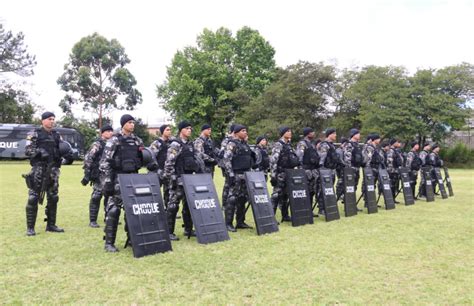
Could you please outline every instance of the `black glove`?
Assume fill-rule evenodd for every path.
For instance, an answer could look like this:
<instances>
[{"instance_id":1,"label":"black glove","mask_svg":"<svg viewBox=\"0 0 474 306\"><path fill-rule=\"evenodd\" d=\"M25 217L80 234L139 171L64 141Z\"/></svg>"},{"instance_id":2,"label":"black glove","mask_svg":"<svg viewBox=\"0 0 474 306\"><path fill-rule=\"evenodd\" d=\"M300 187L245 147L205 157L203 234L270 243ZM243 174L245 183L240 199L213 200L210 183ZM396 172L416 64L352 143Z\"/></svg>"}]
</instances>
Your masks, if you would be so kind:
<instances>
[{"instance_id":1,"label":"black glove","mask_svg":"<svg viewBox=\"0 0 474 306\"><path fill-rule=\"evenodd\" d=\"M157 170L158 170L158 164L154 163L149 163L147 166L147 168L148 170L153 172Z\"/></svg>"},{"instance_id":2,"label":"black glove","mask_svg":"<svg viewBox=\"0 0 474 306\"><path fill-rule=\"evenodd\" d=\"M81 183L84 187L85 186L89 183L89 179L84 176L81 181Z\"/></svg>"},{"instance_id":3,"label":"black glove","mask_svg":"<svg viewBox=\"0 0 474 306\"><path fill-rule=\"evenodd\" d=\"M276 177L272 176L271 175L270 181L272 186L274 187L277 185L277 181L278 182Z\"/></svg>"},{"instance_id":4,"label":"black glove","mask_svg":"<svg viewBox=\"0 0 474 306\"><path fill-rule=\"evenodd\" d=\"M105 196L112 196L114 192L114 183L112 182L106 182L104 185L103 192Z\"/></svg>"}]
</instances>

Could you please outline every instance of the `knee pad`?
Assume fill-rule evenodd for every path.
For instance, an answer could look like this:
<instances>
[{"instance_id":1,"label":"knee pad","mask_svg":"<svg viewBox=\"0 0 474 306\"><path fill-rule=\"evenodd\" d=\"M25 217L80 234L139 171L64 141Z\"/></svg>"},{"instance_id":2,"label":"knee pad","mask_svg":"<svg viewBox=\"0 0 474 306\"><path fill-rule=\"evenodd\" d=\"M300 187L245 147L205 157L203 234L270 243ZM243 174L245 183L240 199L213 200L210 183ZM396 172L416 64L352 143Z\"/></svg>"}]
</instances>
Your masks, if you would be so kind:
<instances>
[{"instance_id":1,"label":"knee pad","mask_svg":"<svg viewBox=\"0 0 474 306\"><path fill-rule=\"evenodd\" d=\"M111 218L116 219L118 220L120 216L120 207L119 209L116 205L110 207L107 213L107 218Z\"/></svg>"},{"instance_id":2,"label":"knee pad","mask_svg":"<svg viewBox=\"0 0 474 306\"><path fill-rule=\"evenodd\" d=\"M100 201L102 197L102 193L99 191L94 190L92 194L92 197L91 198L94 202L99 201Z\"/></svg>"},{"instance_id":3,"label":"knee pad","mask_svg":"<svg viewBox=\"0 0 474 306\"><path fill-rule=\"evenodd\" d=\"M59 198L58 194L53 194L49 196L48 196L47 200L52 203L55 204L58 202Z\"/></svg>"}]
</instances>

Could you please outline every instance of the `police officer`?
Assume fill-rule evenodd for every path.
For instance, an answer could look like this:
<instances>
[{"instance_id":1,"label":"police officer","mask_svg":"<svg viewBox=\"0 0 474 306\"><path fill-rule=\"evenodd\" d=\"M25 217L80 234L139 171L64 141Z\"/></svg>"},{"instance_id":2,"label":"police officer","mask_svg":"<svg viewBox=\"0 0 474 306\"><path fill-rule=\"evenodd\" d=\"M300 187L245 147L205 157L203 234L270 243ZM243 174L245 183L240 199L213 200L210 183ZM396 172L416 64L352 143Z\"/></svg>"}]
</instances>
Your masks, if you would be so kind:
<instances>
[{"instance_id":1,"label":"police officer","mask_svg":"<svg viewBox=\"0 0 474 306\"><path fill-rule=\"evenodd\" d=\"M431 148L431 144L429 143L425 143L423 147L423 150L420 152L419 157L421 161L421 165L422 167L427 166L431 166L431 160L429 157L430 152ZM421 180L419 188L419 192L418 192L420 197L426 197L426 184L425 179L423 173L421 175Z\"/></svg>"},{"instance_id":2,"label":"police officer","mask_svg":"<svg viewBox=\"0 0 474 306\"><path fill-rule=\"evenodd\" d=\"M166 124L162 124L159 129L161 136L150 144L150 149L155 155L158 167L157 172L159 178L160 184L163 188L163 197L165 208L169 207L168 206L169 198L169 182L163 177L164 171L164 167L167 155L167 151L171 142L173 138L171 134L171 127Z\"/></svg>"},{"instance_id":3,"label":"police officer","mask_svg":"<svg viewBox=\"0 0 474 306\"><path fill-rule=\"evenodd\" d=\"M334 143L337 137L336 129L332 128L327 128L325 132L326 140L322 141L319 147L318 153L320 157L319 163L321 168L333 170L332 177L334 183L334 181L336 168L340 166L342 162L338 157ZM324 199L323 194L321 191L319 194L318 204L319 210L318 215L325 215L324 204Z\"/></svg>"},{"instance_id":4,"label":"police officer","mask_svg":"<svg viewBox=\"0 0 474 306\"><path fill-rule=\"evenodd\" d=\"M344 149L347 145L349 140L345 137L341 137L341 141L340 146L336 149L336 153L340 161L339 165L336 169L337 182L336 187L336 198L339 200L342 196L344 192L344 169L345 165L343 161L344 157Z\"/></svg>"},{"instance_id":5,"label":"police officer","mask_svg":"<svg viewBox=\"0 0 474 306\"><path fill-rule=\"evenodd\" d=\"M61 163L61 154L62 148L60 148L61 138L59 133L54 129L55 119L55 115L51 112L44 112L41 117L41 127L34 130L28 133L25 150L25 154L29 157L32 168L29 174L25 176L29 190L28 193L28 200L26 206L27 235L32 236L36 235L35 226L40 198L46 194L47 198L47 204L45 211L47 224L46 231L51 232L64 232L64 230L56 225L56 219L58 200L58 185Z\"/></svg>"},{"instance_id":6,"label":"police officer","mask_svg":"<svg viewBox=\"0 0 474 306\"><path fill-rule=\"evenodd\" d=\"M202 172L203 165L198 160L198 156L190 139L192 131L192 126L188 121L183 121L178 124L178 137L172 141L168 149L164 169L164 178L170 182L170 197L168 205L167 214L168 225L170 234L170 240L180 240L174 233L177 213L179 209L179 203L183 200L182 216L185 230L184 231L184 236L195 236L193 229L193 225L187 201L185 196L182 178L182 174L190 174Z\"/></svg>"},{"instance_id":7,"label":"police officer","mask_svg":"<svg viewBox=\"0 0 474 306\"><path fill-rule=\"evenodd\" d=\"M405 165L408 168L411 188L412 190L413 198L415 198L415 189L417 181L418 176L418 172L421 168L422 162L418 154L419 147L420 147L418 142L414 141L410 144L411 148L410 152L408 152Z\"/></svg>"},{"instance_id":8,"label":"police officer","mask_svg":"<svg viewBox=\"0 0 474 306\"><path fill-rule=\"evenodd\" d=\"M142 140L134 134L135 120L130 114L124 114L120 120L121 128L120 132L114 134L106 144L100 163L99 167L102 177L104 195L108 197L105 230L105 244L104 249L108 252L119 252L115 245L118 223L123 205L118 178L118 174L126 174L137 173L143 164L143 156L142 152L144 148ZM128 232L127 223L125 219L125 228L128 238Z\"/></svg>"},{"instance_id":9,"label":"police officer","mask_svg":"<svg viewBox=\"0 0 474 306\"><path fill-rule=\"evenodd\" d=\"M390 141L390 148L387 153L386 162L387 167L387 171L389 175L391 184L391 188L394 201L395 205L400 203L396 199L396 195L399 189L400 181L399 169L403 166L404 163L403 156L400 150L401 144L399 140L393 137Z\"/></svg>"},{"instance_id":10,"label":"police officer","mask_svg":"<svg viewBox=\"0 0 474 306\"><path fill-rule=\"evenodd\" d=\"M251 170L253 165L253 153L246 141L247 135L247 130L245 126L237 124L234 127L234 138L229 141L224 152L224 157L223 162L228 177L229 189L227 204L225 208L225 218L227 230L233 232L237 229L242 229L251 228L245 222L245 204L248 200L248 197L244 173ZM233 225L234 212L236 211L236 229Z\"/></svg>"},{"instance_id":11,"label":"police officer","mask_svg":"<svg viewBox=\"0 0 474 306\"><path fill-rule=\"evenodd\" d=\"M277 207L280 207L282 218L282 222L287 222L291 221L288 210L289 209L288 196L286 193L286 176L285 169L292 169L300 165L298 158L291 145L292 132L290 128L285 126L279 128L280 139L274 143L271 156L270 157L270 168L271 176L270 174L271 185L273 186L272 201L274 211L276 214Z\"/></svg>"},{"instance_id":12,"label":"police officer","mask_svg":"<svg viewBox=\"0 0 474 306\"><path fill-rule=\"evenodd\" d=\"M96 140L91 146L90 150L85 155L83 168L84 170L84 176L80 183L84 186L91 182L93 185L93 190L89 205L89 217L90 221L89 226L93 228L98 228L97 220L101 201L103 195L102 188L102 184L100 180L99 165L106 143L113 135L113 129L110 125L106 125L101 128L101 137ZM104 207L107 203L107 197L104 197Z\"/></svg>"},{"instance_id":13,"label":"police officer","mask_svg":"<svg viewBox=\"0 0 474 306\"><path fill-rule=\"evenodd\" d=\"M439 145L435 144L431 147L431 151L429 155L430 162L433 167L432 172L431 170L432 183L434 192L436 190L436 186L438 183L437 178L436 180L435 170L434 168L439 168L443 166L443 162L440 157L439 154L440 149ZM439 195L439 193L435 192L436 195Z\"/></svg>"},{"instance_id":14,"label":"police officer","mask_svg":"<svg viewBox=\"0 0 474 306\"><path fill-rule=\"evenodd\" d=\"M360 167L364 167L364 160L361 149L359 144L360 138L360 132L357 128L352 128L349 132L349 140L343 149L343 162L346 167L352 167L355 176L354 179L355 183L354 190L356 192L359 181L360 175ZM358 208L358 211L362 211L362 210Z\"/></svg>"},{"instance_id":15,"label":"police officer","mask_svg":"<svg viewBox=\"0 0 474 306\"><path fill-rule=\"evenodd\" d=\"M270 161L269 154L267 148L267 144L268 142L266 137L264 136L258 136L256 139L256 145L253 151L254 151L256 158L255 156L256 161L254 167L255 171L261 171L265 174L264 175L266 182L268 179L268 174L270 167Z\"/></svg>"},{"instance_id":16,"label":"police officer","mask_svg":"<svg viewBox=\"0 0 474 306\"><path fill-rule=\"evenodd\" d=\"M379 168L382 167L384 158L383 159L383 154L377 147L380 143L381 140L379 134L373 133L367 136L366 142L363 147L362 151L363 159L364 164L372 168L374 180L374 185L378 184L377 183L378 179ZM365 198L365 194L366 190L365 179L363 182L363 186L364 200Z\"/></svg>"},{"instance_id":17,"label":"police officer","mask_svg":"<svg viewBox=\"0 0 474 306\"><path fill-rule=\"evenodd\" d=\"M298 157L300 163L305 170L308 181L308 185L310 192L310 198L312 204L314 198L318 193L317 186L317 182L319 178L319 173L318 169L319 165L319 155L316 148L314 141L315 133L313 129L309 127L305 127L303 130L303 138L297 143L296 154Z\"/></svg>"},{"instance_id":18,"label":"police officer","mask_svg":"<svg viewBox=\"0 0 474 306\"><path fill-rule=\"evenodd\" d=\"M199 137L195 139L194 144L194 148L197 154L199 155L200 159L204 161L205 167L205 173L211 173L212 177L214 176L214 169L217 162L217 157L216 157L214 144L210 137L212 130L210 124L204 124L201 128L201 133Z\"/></svg>"},{"instance_id":19,"label":"police officer","mask_svg":"<svg viewBox=\"0 0 474 306\"><path fill-rule=\"evenodd\" d=\"M218 156L218 166L221 168L223 177L224 177L224 184L222 194L222 199L223 209L225 209L227 202L228 195L229 189L229 184L226 172L225 171L225 167L223 163L223 157L225 149L228 143L234 136L233 134L234 124L231 124L229 128L229 132L228 133L222 141Z\"/></svg>"}]
</instances>

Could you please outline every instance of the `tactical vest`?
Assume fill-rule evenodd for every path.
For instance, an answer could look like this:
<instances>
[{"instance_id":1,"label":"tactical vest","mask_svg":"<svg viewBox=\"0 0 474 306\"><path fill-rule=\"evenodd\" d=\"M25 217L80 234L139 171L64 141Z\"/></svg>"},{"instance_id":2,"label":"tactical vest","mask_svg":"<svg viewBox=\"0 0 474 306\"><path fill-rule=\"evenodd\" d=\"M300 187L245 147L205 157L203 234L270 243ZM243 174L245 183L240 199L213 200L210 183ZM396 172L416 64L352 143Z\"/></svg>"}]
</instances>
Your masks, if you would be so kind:
<instances>
[{"instance_id":1,"label":"tactical vest","mask_svg":"<svg viewBox=\"0 0 474 306\"><path fill-rule=\"evenodd\" d=\"M159 138L158 141L160 143L160 147L158 152L156 156L158 167L158 169L164 169L165 162L167 157L167 151L169 147L169 142L167 141L162 140L164 139Z\"/></svg>"},{"instance_id":2,"label":"tactical vest","mask_svg":"<svg viewBox=\"0 0 474 306\"><path fill-rule=\"evenodd\" d=\"M203 145L204 153L210 157L214 159L215 157L214 147L212 143L212 140L203 138ZM213 165L213 163L210 163L206 161L206 165Z\"/></svg>"},{"instance_id":3,"label":"tactical vest","mask_svg":"<svg viewBox=\"0 0 474 306\"><path fill-rule=\"evenodd\" d=\"M375 149L372 157L370 162L370 166L375 169L377 169L381 166L383 161L381 156L380 155L379 151L376 149Z\"/></svg>"},{"instance_id":4,"label":"tactical vest","mask_svg":"<svg viewBox=\"0 0 474 306\"><path fill-rule=\"evenodd\" d=\"M193 143L189 141L185 143L180 139L172 140L178 142L181 146L181 151L176 161L175 168L177 175L187 174L191 174L199 171L199 166L195 158L195 153Z\"/></svg>"},{"instance_id":5,"label":"tactical vest","mask_svg":"<svg viewBox=\"0 0 474 306\"><path fill-rule=\"evenodd\" d=\"M339 158L337 154L336 150L333 144L327 141L322 142L325 143L327 143L329 147L329 152L328 150L327 155L324 161L324 167L330 169L336 169L337 167L340 163Z\"/></svg>"},{"instance_id":6,"label":"tactical vest","mask_svg":"<svg viewBox=\"0 0 474 306\"><path fill-rule=\"evenodd\" d=\"M355 142L351 142L353 148L352 151L351 162L352 166L357 167L363 167L364 165L364 160L363 156L362 151L359 146L359 144Z\"/></svg>"},{"instance_id":7,"label":"tactical vest","mask_svg":"<svg viewBox=\"0 0 474 306\"><path fill-rule=\"evenodd\" d=\"M434 167L441 167L442 165L441 160L438 154L434 153L433 152L435 159L434 157L434 162L432 161Z\"/></svg>"},{"instance_id":8,"label":"tactical vest","mask_svg":"<svg viewBox=\"0 0 474 306\"><path fill-rule=\"evenodd\" d=\"M53 130L49 133L42 128L39 128L34 130L37 134L37 142L36 144L38 149L42 149L46 151L49 155L47 162L50 163L55 163L56 167L61 165L61 157L59 151L60 136L57 131ZM38 163L38 162L42 161L40 156L32 157L31 164L34 165Z\"/></svg>"},{"instance_id":9,"label":"tactical vest","mask_svg":"<svg viewBox=\"0 0 474 306\"><path fill-rule=\"evenodd\" d=\"M393 149L394 153L394 157L393 164L394 168L397 169L403 166L403 162L404 164L403 157L400 151L396 149Z\"/></svg>"},{"instance_id":10,"label":"tactical vest","mask_svg":"<svg viewBox=\"0 0 474 306\"><path fill-rule=\"evenodd\" d=\"M282 148L278 162L278 166L285 169L291 169L299 165L299 161L297 156L291 147L291 145L281 140L278 141L282 144Z\"/></svg>"},{"instance_id":11,"label":"tactical vest","mask_svg":"<svg viewBox=\"0 0 474 306\"><path fill-rule=\"evenodd\" d=\"M99 142L99 149L93 157L92 162L90 166L90 180L94 182L98 181L100 176L99 167L100 161L105 147L106 141L101 138L100 138L95 141Z\"/></svg>"},{"instance_id":12,"label":"tactical vest","mask_svg":"<svg viewBox=\"0 0 474 306\"><path fill-rule=\"evenodd\" d=\"M234 154L231 163L232 161L232 167L233 171L238 172L243 172L248 171L252 168L253 162L252 157L252 153L251 149L248 145L236 140L232 140L230 141L236 144L236 150Z\"/></svg>"},{"instance_id":13,"label":"tactical vest","mask_svg":"<svg viewBox=\"0 0 474 306\"><path fill-rule=\"evenodd\" d=\"M304 152L303 159L302 164L303 162L303 167L310 170L315 169L319 166L320 159L319 155L316 149L309 141L305 140L304 140L307 146L306 150Z\"/></svg>"},{"instance_id":14,"label":"tactical vest","mask_svg":"<svg viewBox=\"0 0 474 306\"><path fill-rule=\"evenodd\" d=\"M427 166L432 166L432 162L430 158L429 157L429 152L428 152L424 150L421 152L425 152L426 154L424 161L424 165Z\"/></svg>"},{"instance_id":15,"label":"tactical vest","mask_svg":"<svg viewBox=\"0 0 474 306\"><path fill-rule=\"evenodd\" d=\"M422 161L418 154L415 152L413 152L414 157L413 158L411 165L411 170L415 170L416 171L420 170L422 165Z\"/></svg>"},{"instance_id":16,"label":"tactical vest","mask_svg":"<svg viewBox=\"0 0 474 306\"><path fill-rule=\"evenodd\" d=\"M135 137L125 137L120 134L115 135L118 137L119 143L116 151L113 158L114 160L114 169L118 173L137 173L142 166L142 154L140 150L141 148L137 145Z\"/></svg>"},{"instance_id":17,"label":"tactical vest","mask_svg":"<svg viewBox=\"0 0 474 306\"><path fill-rule=\"evenodd\" d=\"M259 167L260 170L268 170L270 166L270 159L267 150L264 149L258 146L257 145L257 149L260 151L262 159L261 160Z\"/></svg>"}]
</instances>

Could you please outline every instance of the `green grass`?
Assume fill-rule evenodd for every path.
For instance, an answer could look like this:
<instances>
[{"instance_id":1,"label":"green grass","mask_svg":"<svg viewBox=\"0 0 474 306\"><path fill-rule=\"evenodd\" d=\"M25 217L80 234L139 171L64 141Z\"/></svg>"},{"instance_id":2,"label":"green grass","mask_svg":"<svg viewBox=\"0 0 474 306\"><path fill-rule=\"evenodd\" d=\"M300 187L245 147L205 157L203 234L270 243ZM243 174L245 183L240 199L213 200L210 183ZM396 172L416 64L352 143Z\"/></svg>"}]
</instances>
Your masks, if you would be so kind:
<instances>
[{"instance_id":1,"label":"green grass","mask_svg":"<svg viewBox=\"0 0 474 306\"><path fill-rule=\"evenodd\" d=\"M91 189L79 184L82 173L80 165L63 166L60 182L60 206L58 212L58 225L65 228L65 234L45 233L43 220L44 208L40 207L35 237L25 237L25 207L27 192L20 174L29 171L28 163L0 163L1 220L0 233L0 304L150 304L155 303L178 304L429 304L474 304L473 267L473 196L473 170L450 170L456 197L429 203L418 200L414 206L399 205L392 211L381 210L373 215L362 214L328 223L316 218L314 225L293 228L287 223L280 226L280 233L257 237L255 230L242 230L230 234L230 241L208 245L199 245L195 239L173 242L173 252L134 259L130 249L122 249L125 237L122 225L119 229L117 244L121 250L117 255L103 252L102 229L88 228L88 203ZM219 178L216 187L221 190L223 181ZM254 221L250 209L246 220ZM179 223L177 234L183 237Z\"/></svg>"}]
</instances>

